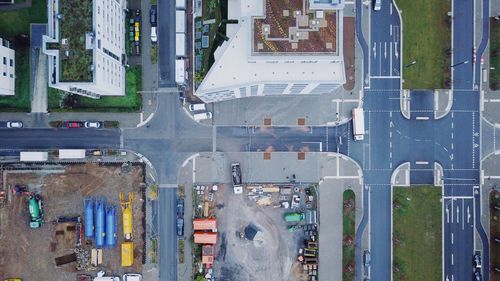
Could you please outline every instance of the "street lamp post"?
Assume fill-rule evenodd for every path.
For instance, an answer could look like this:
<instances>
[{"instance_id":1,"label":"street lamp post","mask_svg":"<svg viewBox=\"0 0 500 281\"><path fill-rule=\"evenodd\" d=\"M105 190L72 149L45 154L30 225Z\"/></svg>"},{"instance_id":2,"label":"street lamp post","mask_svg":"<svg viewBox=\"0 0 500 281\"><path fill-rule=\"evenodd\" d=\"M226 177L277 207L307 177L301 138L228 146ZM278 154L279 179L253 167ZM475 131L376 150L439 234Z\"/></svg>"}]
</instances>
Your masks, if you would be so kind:
<instances>
[{"instance_id":1,"label":"street lamp post","mask_svg":"<svg viewBox=\"0 0 500 281\"><path fill-rule=\"evenodd\" d=\"M406 65L405 64L405 68L407 68L411 66L416 64L418 62L415 60L410 63Z\"/></svg>"},{"instance_id":2,"label":"street lamp post","mask_svg":"<svg viewBox=\"0 0 500 281\"><path fill-rule=\"evenodd\" d=\"M450 67L453 68L460 65L469 63L469 60L466 60L455 64Z\"/></svg>"}]
</instances>

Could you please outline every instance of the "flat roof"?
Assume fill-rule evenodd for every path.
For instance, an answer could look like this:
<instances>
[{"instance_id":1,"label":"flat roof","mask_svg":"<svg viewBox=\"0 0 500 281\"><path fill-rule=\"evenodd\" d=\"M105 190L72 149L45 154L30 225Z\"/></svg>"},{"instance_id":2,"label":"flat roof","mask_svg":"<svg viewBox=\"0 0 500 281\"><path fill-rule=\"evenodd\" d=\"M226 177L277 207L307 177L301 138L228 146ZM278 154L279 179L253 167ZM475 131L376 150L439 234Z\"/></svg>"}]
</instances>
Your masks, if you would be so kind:
<instances>
[{"instance_id":1,"label":"flat roof","mask_svg":"<svg viewBox=\"0 0 500 281\"><path fill-rule=\"evenodd\" d=\"M93 80L93 71L90 69L93 64L93 48L87 50L86 45L88 38L88 33L93 31L93 0L59 0L59 9L58 14L63 18L54 20L59 22L60 41L58 46L49 42L49 49L57 48L60 52L59 56L60 64L60 82L66 82L74 81L77 82L89 82Z\"/></svg>"}]
</instances>

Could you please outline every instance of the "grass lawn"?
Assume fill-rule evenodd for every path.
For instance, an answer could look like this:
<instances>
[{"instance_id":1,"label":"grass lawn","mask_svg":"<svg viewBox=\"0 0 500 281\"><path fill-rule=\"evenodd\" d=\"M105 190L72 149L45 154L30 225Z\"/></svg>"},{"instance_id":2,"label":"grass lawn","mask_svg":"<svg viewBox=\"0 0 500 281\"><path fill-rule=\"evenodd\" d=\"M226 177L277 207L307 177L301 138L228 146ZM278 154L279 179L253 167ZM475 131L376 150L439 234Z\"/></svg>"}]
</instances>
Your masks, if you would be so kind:
<instances>
[{"instance_id":1,"label":"grass lawn","mask_svg":"<svg viewBox=\"0 0 500 281\"><path fill-rule=\"evenodd\" d=\"M16 83L15 96L5 97L0 97L0 111L20 111L29 112L31 108L29 87L30 83L29 68L29 45L17 36L23 34L30 35L30 23L47 23L46 0L37 0L33 2L32 7L14 11L0 12L0 35L12 42L16 51L16 72Z\"/></svg>"},{"instance_id":2,"label":"grass lawn","mask_svg":"<svg viewBox=\"0 0 500 281\"><path fill-rule=\"evenodd\" d=\"M489 76L489 83L490 89L495 90L500 90L500 21L493 19L495 18L490 18L490 67L493 67L495 69L490 69Z\"/></svg>"},{"instance_id":3,"label":"grass lawn","mask_svg":"<svg viewBox=\"0 0 500 281\"><path fill-rule=\"evenodd\" d=\"M451 9L450 0L396 0L398 7L402 12L403 26L403 66L407 65L414 61L418 63L403 69L404 89L434 89L449 88L450 78L450 71L448 68L451 63L451 57L446 54L446 50L451 48L451 19L447 14Z\"/></svg>"},{"instance_id":4,"label":"grass lawn","mask_svg":"<svg viewBox=\"0 0 500 281\"><path fill-rule=\"evenodd\" d=\"M500 268L500 254L499 247L500 243L494 239L500 239L500 210L495 209L495 206L500 207L500 191L492 191L490 194L490 256L490 263L492 268ZM500 273L494 270L490 270L490 280L500 280Z\"/></svg>"},{"instance_id":5,"label":"grass lawn","mask_svg":"<svg viewBox=\"0 0 500 281\"><path fill-rule=\"evenodd\" d=\"M395 187L393 191L393 230L394 234L393 243L394 256L393 279L397 281L403 280L408 281L435 280L440 280L442 275L442 253L441 249L442 241L442 205L440 201L441 197L441 188L430 186L414 186L410 187Z\"/></svg>"},{"instance_id":6,"label":"grass lawn","mask_svg":"<svg viewBox=\"0 0 500 281\"><path fill-rule=\"evenodd\" d=\"M76 95L71 95L70 98L64 96L64 94L57 90L49 88L48 95L48 101L49 111L75 111L98 112L135 112L140 110L142 105L142 98L141 94L137 92L142 90L142 68L139 66L134 66L127 69L126 76L126 95L123 97L103 97L99 99L93 99Z\"/></svg>"},{"instance_id":7,"label":"grass lawn","mask_svg":"<svg viewBox=\"0 0 500 281\"><path fill-rule=\"evenodd\" d=\"M355 193L351 190L346 190L343 194L343 247L342 251L343 277L343 281L354 281L355 279L354 273L355 263L355 250L354 246L355 234Z\"/></svg>"}]
</instances>

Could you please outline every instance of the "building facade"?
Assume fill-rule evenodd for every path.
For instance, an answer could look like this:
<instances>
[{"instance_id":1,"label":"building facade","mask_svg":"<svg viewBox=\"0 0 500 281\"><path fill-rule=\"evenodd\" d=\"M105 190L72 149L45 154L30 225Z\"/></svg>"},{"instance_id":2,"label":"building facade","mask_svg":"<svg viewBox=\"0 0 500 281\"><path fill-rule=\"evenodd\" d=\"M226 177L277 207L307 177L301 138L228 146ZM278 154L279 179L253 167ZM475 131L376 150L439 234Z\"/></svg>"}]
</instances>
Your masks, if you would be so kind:
<instances>
[{"instance_id":1,"label":"building facade","mask_svg":"<svg viewBox=\"0 0 500 281\"><path fill-rule=\"evenodd\" d=\"M102 96L125 96L125 36L126 0L48 0L48 24L47 31L48 35L43 37L43 52L48 55L49 81L49 86L64 91L92 98L98 98Z\"/></svg>"},{"instance_id":2,"label":"building facade","mask_svg":"<svg viewBox=\"0 0 500 281\"><path fill-rule=\"evenodd\" d=\"M0 75L0 95L15 95L15 51L11 47L10 41L0 38L1 45L0 46L0 59L2 60L0 66L1 66Z\"/></svg>"}]
</instances>

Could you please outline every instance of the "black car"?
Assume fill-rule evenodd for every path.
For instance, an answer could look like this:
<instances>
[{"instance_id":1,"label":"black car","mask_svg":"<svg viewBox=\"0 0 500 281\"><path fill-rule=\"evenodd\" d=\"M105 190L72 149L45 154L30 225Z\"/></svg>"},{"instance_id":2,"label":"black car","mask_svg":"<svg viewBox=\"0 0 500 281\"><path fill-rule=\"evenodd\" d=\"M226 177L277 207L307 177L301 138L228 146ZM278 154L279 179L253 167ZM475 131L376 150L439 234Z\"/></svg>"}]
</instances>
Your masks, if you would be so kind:
<instances>
[{"instance_id":1,"label":"black car","mask_svg":"<svg viewBox=\"0 0 500 281\"><path fill-rule=\"evenodd\" d=\"M235 163L231 164L232 179L233 185L241 185L242 181L240 164L238 163Z\"/></svg>"},{"instance_id":2,"label":"black car","mask_svg":"<svg viewBox=\"0 0 500 281\"><path fill-rule=\"evenodd\" d=\"M482 267L481 258L480 254L475 254L474 257L474 266L476 269L480 269Z\"/></svg>"},{"instance_id":3,"label":"black car","mask_svg":"<svg viewBox=\"0 0 500 281\"><path fill-rule=\"evenodd\" d=\"M184 215L184 200L180 198L177 201L177 217L182 218Z\"/></svg>"},{"instance_id":4,"label":"black car","mask_svg":"<svg viewBox=\"0 0 500 281\"><path fill-rule=\"evenodd\" d=\"M157 7L156 5L152 5L150 11L150 23L152 27L158 26L157 25Z\"/></svg>"},{"instance_id":5,"label":"black car","mask_svg":"<svg viewBox=\"0 0 500 281\"><path fill-rule=\"evenodd\" d=\"M177 235L179 236L183 236L184 234L184 222L183 218L177 218Z\"/></svg>"}]
</instances>

